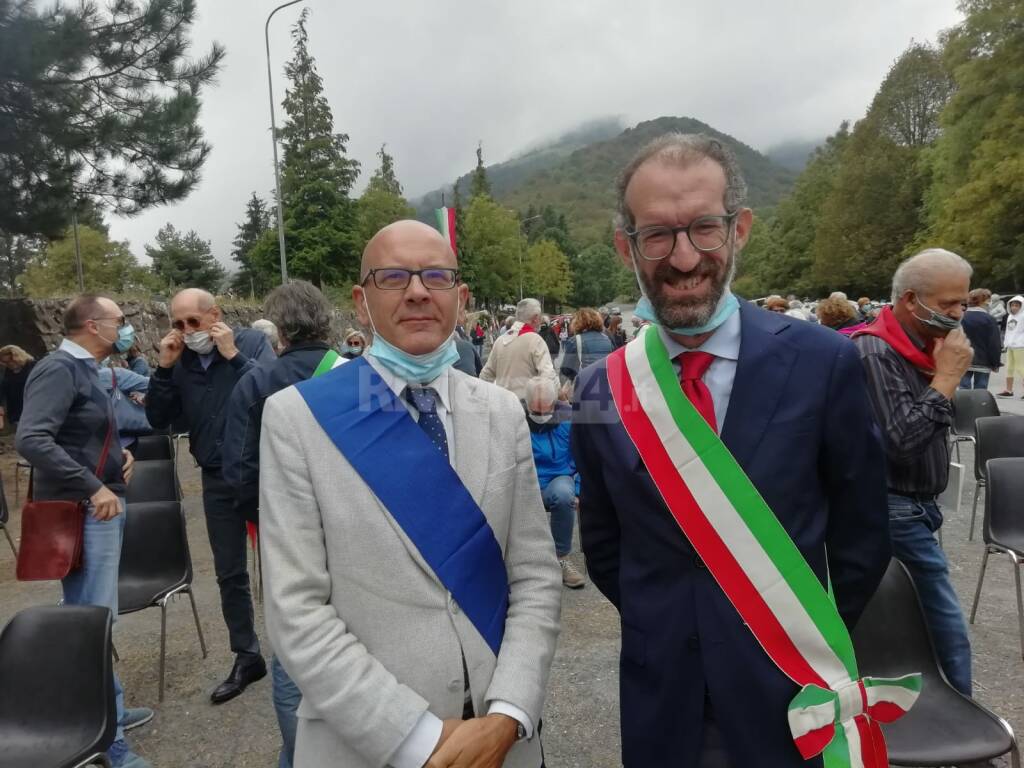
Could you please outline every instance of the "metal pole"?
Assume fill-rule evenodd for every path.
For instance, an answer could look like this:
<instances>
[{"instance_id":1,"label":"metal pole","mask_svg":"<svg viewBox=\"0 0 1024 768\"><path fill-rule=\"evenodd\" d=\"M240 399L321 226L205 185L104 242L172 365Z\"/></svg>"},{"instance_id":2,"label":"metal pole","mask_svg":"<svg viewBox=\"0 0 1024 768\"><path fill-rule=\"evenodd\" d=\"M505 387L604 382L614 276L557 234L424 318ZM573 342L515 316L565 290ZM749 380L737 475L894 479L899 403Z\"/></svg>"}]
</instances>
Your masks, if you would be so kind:
<instances>
[{"instance_id":1,"label":"metal pole","mask_svg":"<svg viewBox=\"0 0 1024 768\"><path fill-rule=\"evenodd\" d=\"M276 205L281 275L283 284L288 283L283 217L283 207L276 135L276 126L269 42L269 23L276 12L303 0L291 0L274 8L268 16L265 25L265 39L270 110L272 134L273 157L276 193L277 198Z\"/></svg>"},{"instance_id":2,"label":"metal pole","mask_svg":"<svg viewBox=\"0 0 1024 768\"><path fill-rule=\"evenodd\" d=\"M77 275L80 294L85 292L83 267L80 250L79 233L77 211L77 199L71 211L75 252Z\"/></svg>"}]
</instances>

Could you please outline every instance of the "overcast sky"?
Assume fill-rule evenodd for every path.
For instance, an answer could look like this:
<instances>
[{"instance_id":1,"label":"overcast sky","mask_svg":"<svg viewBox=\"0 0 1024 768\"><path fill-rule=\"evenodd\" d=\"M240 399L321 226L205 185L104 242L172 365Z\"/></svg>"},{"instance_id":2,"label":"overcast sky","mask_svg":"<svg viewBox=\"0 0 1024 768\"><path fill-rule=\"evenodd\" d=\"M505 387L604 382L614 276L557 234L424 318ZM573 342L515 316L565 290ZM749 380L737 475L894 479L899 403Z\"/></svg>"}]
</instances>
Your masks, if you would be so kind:
<instances>
[{"instance_id":1,"label":"overcast sky","mask_svg":"<svg viewBox=\"0 0 1024 768\"><path fill-rule=\"evenodd\" d=\"M473 168L477 141L483 141L485 163L504 161L523 148L596 117L621 114L629 124L664 115L695 117L761 150L788 139L817 138L832 133L842 119L861 117L893 60L914 40L934 42L939 31L960 21L954 0L735 0L697 3L690 0L379 0L368 3L308 0L278 12L271 24L271 51L278 125L284 117L280 104L286 85L282 67L291 54L289 31L304 5L311 9L310 42L339 131L350 134L349 152L364 166L359 190L376 165L375 152L386 142L408 197L416 197ZM198 187L185 201L128 219L110 217L113 237L128 240L137 257L166 222L211 240L216 257L229 266L231 243L251 191L269 199L273 183L263 24L276 0L200 0L193 50L204 51L214 39L227 46L227 54L217 84L204 93L201 122L213 149Z\"/></svg>"}]
</instances>

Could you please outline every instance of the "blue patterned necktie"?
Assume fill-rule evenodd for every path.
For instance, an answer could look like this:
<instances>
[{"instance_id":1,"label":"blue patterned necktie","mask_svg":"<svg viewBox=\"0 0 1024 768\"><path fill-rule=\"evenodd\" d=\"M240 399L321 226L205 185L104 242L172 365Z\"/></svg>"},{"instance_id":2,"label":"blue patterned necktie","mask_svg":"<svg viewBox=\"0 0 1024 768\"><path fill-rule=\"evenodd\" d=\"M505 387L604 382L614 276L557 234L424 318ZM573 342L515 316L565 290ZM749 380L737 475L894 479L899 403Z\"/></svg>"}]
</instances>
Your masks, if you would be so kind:
<instances>
[{"instance_id":1,"label":"blue patterned necktie","mask_svg":"<svg viewBox=\"0 0 1024 768\"><path fill-rule=\"evenodd\" d=\"M406 389L407 399L419 414L418 424L428 436L433 444L441 451L445 458L449 458L448 444L443 423L436 410L436 394L434 390L429 388L414 388L410 386Z\"/></svg>"}]
</instances>

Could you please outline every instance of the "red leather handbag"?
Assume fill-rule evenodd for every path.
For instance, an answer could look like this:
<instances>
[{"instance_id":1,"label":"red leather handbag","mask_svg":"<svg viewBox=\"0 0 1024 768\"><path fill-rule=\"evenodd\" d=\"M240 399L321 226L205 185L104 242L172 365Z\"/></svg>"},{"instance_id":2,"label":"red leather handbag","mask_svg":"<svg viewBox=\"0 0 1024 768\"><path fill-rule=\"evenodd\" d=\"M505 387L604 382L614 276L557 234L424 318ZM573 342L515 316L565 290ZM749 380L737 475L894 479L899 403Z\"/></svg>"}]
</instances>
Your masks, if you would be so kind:
<instances>
[{"instance_id":1,"label":"red leather handbag","mask_svg":"<svg viewBox=\"0 0 1024 768\"><path fill-rule=\"evenodd\" d=\"M81 566L85 516L88 507L85 501L46 500L38 501L32 499L32 480L30 476L28 496L21 514L21 540L16 563L16 578L21 581L62 579ZM108 455L114 421L111 417L95 475L100 476Z\"/></svg>"}]
</instances>

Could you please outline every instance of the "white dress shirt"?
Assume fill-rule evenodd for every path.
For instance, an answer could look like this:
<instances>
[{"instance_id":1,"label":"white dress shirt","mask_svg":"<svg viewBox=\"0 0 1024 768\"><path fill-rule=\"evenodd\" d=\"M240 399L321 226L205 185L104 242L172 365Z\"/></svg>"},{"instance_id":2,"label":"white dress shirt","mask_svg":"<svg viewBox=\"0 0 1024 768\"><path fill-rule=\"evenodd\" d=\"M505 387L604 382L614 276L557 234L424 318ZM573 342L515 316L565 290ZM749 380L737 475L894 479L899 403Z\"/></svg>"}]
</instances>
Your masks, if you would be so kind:
<instances>
[{"instance_id":1,"label":"white dress shirt","mask_svg":"<svg viewBox=\"0 0 1024 768\"><path fill-rule=\"evenodd\" d=\"M709 366L702 379L711 394L719 433L723 431L734 382L741 340L741 314L738 309L699 346L692 349L685 347L674 339L661 326L657 327L678 375L681 371L681 361L677 358L685 352L702 351L714 355L715 359Z\"/></svg>"},{"instance_id":2,"label":"white dress shirt","mask_svg":"<svg viewBox=\"0 0 1024 768\"><path fill-rule=\"evenodd\" d=\"M390 762L391 768L421 768L429 759L440 739L443 726L442 720L428 711L423 713L413 729L396 751ZM450 368L445 368L439 376L429 383L418 385L436 392L436 412L443 424L448 445L449 460L453 467L455 454L452 414L453 404L450 397L449 386ZM410 385L408 381L387 369L370 354L366 359L405 406L414 420L418 421L419 413L406 398L405 391ZM488 714L502 714L512 718L522 724L526 732L526 738L533 738L533 724L528 715L518 707L508 702L494 700L489 703Z\"/></svg>"}]
</instances>

